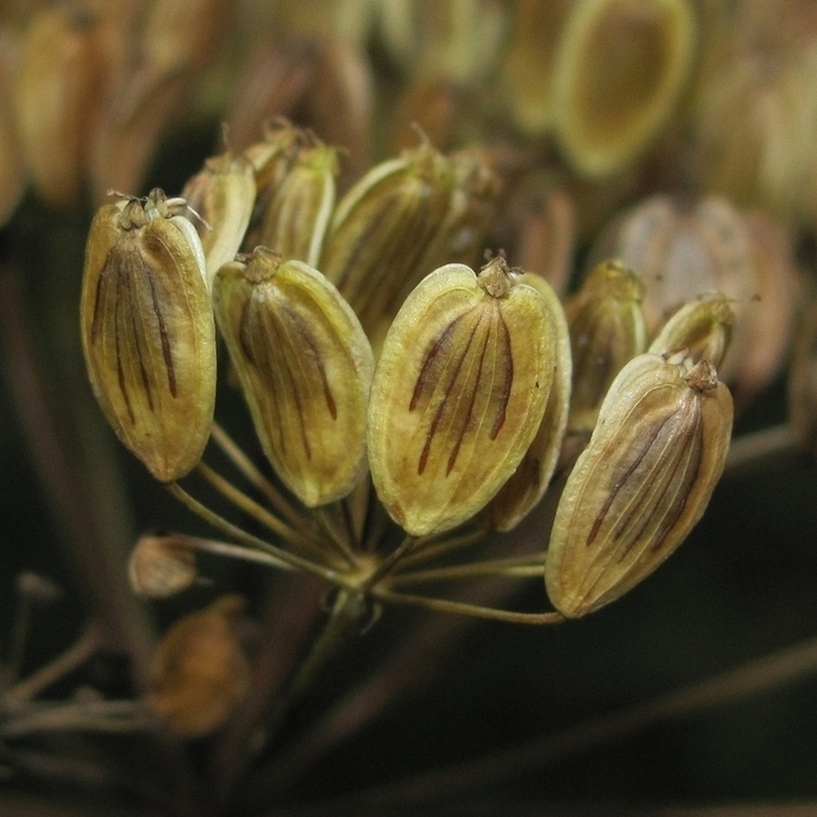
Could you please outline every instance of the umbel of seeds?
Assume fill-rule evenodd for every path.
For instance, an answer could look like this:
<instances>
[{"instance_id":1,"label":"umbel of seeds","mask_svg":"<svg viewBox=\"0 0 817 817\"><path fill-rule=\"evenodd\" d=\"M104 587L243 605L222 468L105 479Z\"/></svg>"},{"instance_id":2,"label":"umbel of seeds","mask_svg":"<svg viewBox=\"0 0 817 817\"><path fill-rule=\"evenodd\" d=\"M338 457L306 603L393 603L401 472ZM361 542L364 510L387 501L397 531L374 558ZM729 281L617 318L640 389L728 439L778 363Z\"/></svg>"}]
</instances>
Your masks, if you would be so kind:
<instances>
[{"instance_id":1,"label":"umbel of seeds","mask_svg":"<svg viewBox=\"0 0 817 817\"><path fill-rule=\"evenodd\" d=\"M647 352L633 359L616 377L601 407L597 427L569 477L557 509L545 564L545 583L550 600L561 613L572 618L583 616L620 597L653 571L681 544L703 513L724 466L731 433L733 413L731 395L708 360L696 363L685 353L667 357Z\"/></svg>"}]
</instances>

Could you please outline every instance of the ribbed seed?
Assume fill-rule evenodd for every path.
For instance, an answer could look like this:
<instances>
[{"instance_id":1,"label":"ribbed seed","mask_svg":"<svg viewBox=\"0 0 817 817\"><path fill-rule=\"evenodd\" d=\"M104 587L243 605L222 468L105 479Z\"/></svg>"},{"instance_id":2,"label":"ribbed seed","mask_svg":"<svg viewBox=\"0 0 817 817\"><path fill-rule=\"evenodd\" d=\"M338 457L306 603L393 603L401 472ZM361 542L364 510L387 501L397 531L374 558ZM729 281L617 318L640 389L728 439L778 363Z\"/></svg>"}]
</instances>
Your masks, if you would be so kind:
<instances>
[{"instance_id":1,"label":"ribbed seed","mask_svg":"<svg viewBox=\"0 0 817 817\"><path fill-rule=\"evenodd\" d=\"M133 199L103 206L93 220L86 248L81 307L81 330L86 363L93 390L108 421L125 444L160 481L172 481L188 473L199 460L208 439L214 409L216 374L215 330L201 243L191 222L177 212L185 206L179 200L167 201L161 190L154 190L145 201Z\"/></svg>"},{"instance_id":2,"label":"ribbed seed","mask_svg":"<svg viewBox=\"0 0 817 817\"><path fill-rule=\"evenodd\" d=\"M516 526L541 499L547 489L557 464L567 424L571 386L571 364L570 341L567 322L560 302L550 284L536 273L526 272L519 278L520 283L528 285L537 290L549 306L554 322L555 331L553 384L544 414L535 437L516 470L486 507L483 516L489 528L506 532Z\"/></svg>"},{"instance_id":3,"label":"ribbed seed","mask_svg":"<svg viewBox=\"0 0 817 817\"><path fill-rule=\"evenodd\" d=\"M401 302L400 297L405 280L417 281L430 271L418 267L424 251L448 209L454 178L450 162L428 145L422 145L399 158L385 162L371 169L340 201L332 219L319 267L355 310L367 332L373 331L384 313L396 314Z\"/></svg>"},{"instance_id":4,"label":"ribbed seed","mask_svg":"<svg viewBox=\"0 0 817 817\"><path fill-rule=\"evenodd\" d=\"M686 350L695 361L705 359L719 369L731 342L735 318L727 298L723 294L711 297L699 298L687 303L671 315L652 342L648 351L652 353L666 355Z\"/></svg>"},{"instance_id":5,"label":"ribbed seed","mask_svg":"<svg viewBox=\"0 0 817 817\"><path fill-rule=\"evenodd\" d=\"M548 303L534 288L518 282L501 257L488 264L478 276L467 265L449 264L429 274L406 300L385 339L373 381L369 407L368 448L373 481L379 497L394 520L410 534L417 536L450 529L477 514L515 471L538 430L551 390L556 357L554 316Z\"/></svg>"},{"instance_id":6,"label":"ribbed seed","mask_svg":"<svg viewBox=\"0 0 817 817\"><path fill-rule=\"evenodd\" d=\"M579 292L565 305L570 330L573 371L573 381L569 425L572 431L590 431L595 424L601 402L614 378L627 362L646 348L646 325L641 302L643 286L634 272L618 261L606 261L597 265L591 272Z\"/></svg>"},{"instance_id":7,"label":"ribbed seed","mask_svg":"<svg viewBox=\"0 0 817 817\"><path fill-rule=\"evenodd\" d=\"M214 298L217 321L228 347L265 454L285 484L310 508L347 495L365 471L365 429L366 407L373 366L371 349L357 318L332 285L319 272L299 261L285 261L269 250L259 247L255 252L221 268L215 280Z\"/></svg>"},{"instance_id":8,"label":"ribbed seed","mask_svg":"<svg viewBox=\"0 0 817 817\"><path fill-rule=\"evenodd\" d=\"M567 617L580 617L620 597L648 575L678 547L702 515L721 474L729 444L733 415L731 395L707 360L693 365L690 358L681 355L670 359L647 353L632 360L616 378L601 408L596 429L568 479L556 513L545 565L546 588L553 605Z\"/></svg>"},{"instance_id":9,"label":"ribbed seed","mask_svg":"<svg viewBox=\"0 0 817 817\"><path fill-rule=\"evenodd\" d=\"M303 261L311 266L317 265L335 201L335 179L338 169L337 149L322 144L313 139L311 144L300 149L280 182L271 188L270 197L262 217L260 243L279 254L285 259L295 259Z\"/></svg>"},{"instance_id":10,"label":"ribbed seed","mask_svg":"<svg viewBox=\"0 0 817 817\"><path fill-rule=\"evenodd\" d=\"M233 260L240 248L252 214L256 191L253 166L244 158L227 152L207 160L203 169L188 181L181 193L189 205L203 220L199 225L199 232L205 254L208 281L211 285L216 272L223 264Z\"/></svg>"}]
</instances>

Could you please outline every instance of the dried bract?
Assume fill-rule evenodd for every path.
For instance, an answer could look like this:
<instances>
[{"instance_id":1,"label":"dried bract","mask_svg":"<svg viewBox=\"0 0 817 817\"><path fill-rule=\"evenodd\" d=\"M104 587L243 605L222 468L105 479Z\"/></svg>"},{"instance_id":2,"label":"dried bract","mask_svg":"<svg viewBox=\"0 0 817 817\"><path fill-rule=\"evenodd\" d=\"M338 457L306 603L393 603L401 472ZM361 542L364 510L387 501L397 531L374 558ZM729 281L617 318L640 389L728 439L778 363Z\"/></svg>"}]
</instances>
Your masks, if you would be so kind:
<instances>
[{"instance_id":1,"label":"dried bract","mask_svg":"<svg viewBox=\"0 0 817 817\"><path fill-rule=\"evenodd\" d=\"M146 534L141 536L131 553L128 564L128 576L131 587L136 594L152 598L168 598L190 587L198 576L195 555L195 550L189 543L188 537L180 535L162 535Z\"/></svg>"},{"instance_id":2,"label":"dried bract","mask_svg":"<svg viewBox=\"0 0 817 817\"><path fill-rule=\"evenodd\" d=\"M369 409L368 444L372 478L379 497L394 520L415 537L449 529L477 514L515 471L535 437L550 396L557 361L556 324L551 306L534 287L519 282L501 258L496 258L477 275L466 265L450 264L428 274L404 303L385 339L373 381Z\"/></svg>"},{"instance_id":3,"label":"dried bract","mask_svg":"<svg viewBox=\"0 0 817 817\"><path fill-rule=\"evenodd\" d=\"M245 696L249 687L250 665L234 630L235 620L243 611L243 601L240 596L224 596L204 610L187 615L176 622L164 636L153 658L147 697L147 705L162 718L168 731L176 737L182 738L206 735L223 725L233 709Z\"/></svg>"},{"instance_id":4,"label":"dried bract","mask_svg":"<svg viewBox=\"0 0 817 817\"><path fill-rule=\"evenodd\" d=\"M189 472L199 460L208 439L214 411L216 375L215 327L205 273L204 253L194 226L183 214L184 202L166 200L161 190L154 190L146 200L130 199L103 206L93 219L86 247L80 314L83 348L91 384L105 416L123 442L160 481L174 481Z\"/></svg>"},{"instance_id":5,"label":"dried bract","mask_svg":"<svg viewBox=\"0 0 817 817\"><path fill-rule=\"evenodd\" d=\"M217 320L228 347L265 454L285 484L310 508L347 495L364 473L366 408L373 367L372 350L356 317L334 287L317 271L300 261L285 260L263 247L221 268L215 280L214 299Z\"/></svg>"},{"instance_id":6,"label":"dried bract","mask_svg":"<svg viewBox=\"0 0 817 817\"><path fill-rule=\"evenodd\" d=\"M602 406L595 431L569 477L557 509L545 565L545 581L548 595L555 607L567 617L580 617L620 597L652 572L681 544L703 513L723 469L730 438L733 412L731 395L707 360L694 364L682 355L668 359L649 353L633 359L615 379Z\"/></svg>"}]
</instances>

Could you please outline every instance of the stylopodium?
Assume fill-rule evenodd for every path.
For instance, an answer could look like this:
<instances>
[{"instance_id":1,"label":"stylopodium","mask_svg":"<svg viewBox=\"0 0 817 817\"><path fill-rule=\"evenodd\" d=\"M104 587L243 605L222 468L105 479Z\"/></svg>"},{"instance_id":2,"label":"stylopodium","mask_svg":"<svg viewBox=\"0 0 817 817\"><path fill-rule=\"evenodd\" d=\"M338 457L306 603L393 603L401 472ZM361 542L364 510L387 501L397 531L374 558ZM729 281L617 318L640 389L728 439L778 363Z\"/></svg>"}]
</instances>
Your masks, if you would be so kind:
<instances>
[{"instance_id":1,"label":"stylopodium","mask_svg":"<svg viewBox=\"0 0 817 817\"><path fill-rule=\"evenodd\" d=\"M611 260L598 267L566 313L551 286L535 272L516 269L500 253L476 271L464 263L481 247L500 199L501 184L488 155L478 150L445 156L424 143L372 169L335 202L336 151L286 123L277 123L258 146L213 160L188 188L202 214L156 190L145 200L124 198L99 210L88 239L81 318L87 365L99 404L123 441L176 496L233 540L223 544L189 537L149 538L140 590L160 595L196 580L193 552L200 549L318 575L338 588L334 614L365 609L365 602L394 602L519 622L552 623L593 611L636 585L678 546L701 516L724 465L732 424L731 397L716 371L731 335L732 316L725 299L705 299L681 312L645 354L648 338L641 306L642 285L625 265ZM527 613L476 606L402 590L405 586L477 576L544 577L555 612ZM262 449L277 477L270 482L214 421L215 359L214 313ZM470 545L516 527L579 456L559 500L552 533L543 521L537 552L500 559L460 558ZM274 534L269 541L247 532L203 505L176 482L193 469L232 504ZM210 435L267 502L258 502L200 460ZM197 732L220 718L185 714L193 725L176 731ZM225 718L238 694L231 688L230 706L210 708ZM568 446L569 414L578 417ZM428 570L425 561L445 560ZM157 578L159 590L145 590Z\"/></svg>"}]
</instances>

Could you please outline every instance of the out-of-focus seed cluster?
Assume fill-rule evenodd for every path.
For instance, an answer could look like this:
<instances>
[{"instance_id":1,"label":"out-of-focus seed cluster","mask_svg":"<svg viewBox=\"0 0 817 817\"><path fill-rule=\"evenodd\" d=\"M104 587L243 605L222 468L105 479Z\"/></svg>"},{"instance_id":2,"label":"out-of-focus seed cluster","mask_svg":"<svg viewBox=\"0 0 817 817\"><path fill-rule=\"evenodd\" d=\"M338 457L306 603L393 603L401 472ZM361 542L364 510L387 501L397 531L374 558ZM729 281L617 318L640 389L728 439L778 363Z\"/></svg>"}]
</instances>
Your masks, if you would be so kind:
<instances>
[{"instance_id":1,"label":"out-of-focus seed cluster","mask_svg":"<svg viewBox=\"0 0 817 817\"><path fill-rule=\"evenodd\" d=\"M761 0L534 0L279 2L220 0L21 3L0 12L0 222L11 217L27 180L49 206L67 210L89 194L100 206L88 236L81 307L83 344L92 386L109 423L152 473L238 543L215 548L235 554L241 545L277 565L312 571L351 595L382 602L457 605L403 590L421 579L417 566L436 558L444 570L484 569L463 543L498 541L550 494L556 521L541 521L538 550L500 576L537 569L560 617L581 617L626 593L671 554L702 515L724 467L734 413L766 386L787 360L798 309L793 235L815 227L817 167L810 144L814 91L807 80L817 39L807 2L788 0L771 16ZM152 156L184 112L224 124L219 150L173 199L158 190L137 198ZM194 584L201 539L145 536L134 553L130 575L137 591L160 598ZM217 328L274 479L265 483L214 423ZM156 680L154 706L178 734L198 734L217 726L244 692L243 682L200 690L201 714L185 711L171 681ZM202 612L207 638L167 635L183 668L197 666L211 636L227 666L244 667L229 624L239 613ZM201 507L175 483L194 471L273 535L264 544ZM814 443L813 320L808 321L793 364L792 420ZM264 506L227 483L201 459L212 436L269 500ZM180 681L189 671L160 670Z\"/></svg>"}]
</instances>

